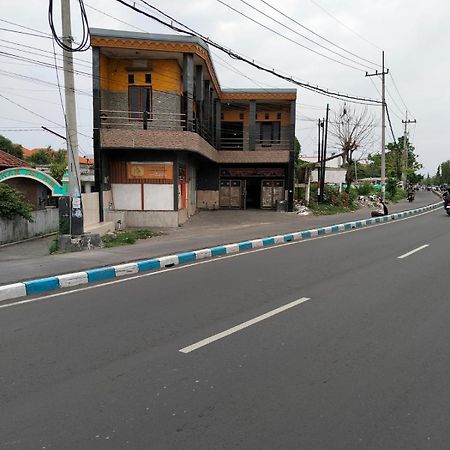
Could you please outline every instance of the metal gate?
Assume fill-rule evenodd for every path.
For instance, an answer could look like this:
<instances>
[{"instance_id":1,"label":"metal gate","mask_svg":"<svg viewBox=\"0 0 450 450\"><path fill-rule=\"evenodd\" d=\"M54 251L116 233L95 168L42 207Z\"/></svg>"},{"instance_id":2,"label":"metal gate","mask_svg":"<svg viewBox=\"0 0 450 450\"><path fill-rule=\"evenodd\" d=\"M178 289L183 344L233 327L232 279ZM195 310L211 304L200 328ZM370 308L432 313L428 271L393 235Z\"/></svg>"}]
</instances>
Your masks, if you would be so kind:
<instances>
[{"instance_id":1,"label":"metal gate","mask_svg":"<svg viewBox=\"0 0 450 450\"><path fill-rule=\"evenodd\" d=\"M243 191L245 184L245 180L220 180L219 203L220 208L226 208L241 209L243 202Z\"/></svg>"},{"instance_id":2,"label":"metal gate","mask_svg":"<svg viewBox=\"0 0 450 450\"><path fill-rule=\"evenodd\" d=\"M279 201L284 200L284 180L262 180L261 189L261 208L266 209L274 209L276 206L276 202Z\"/></svg>"}]
</instances>

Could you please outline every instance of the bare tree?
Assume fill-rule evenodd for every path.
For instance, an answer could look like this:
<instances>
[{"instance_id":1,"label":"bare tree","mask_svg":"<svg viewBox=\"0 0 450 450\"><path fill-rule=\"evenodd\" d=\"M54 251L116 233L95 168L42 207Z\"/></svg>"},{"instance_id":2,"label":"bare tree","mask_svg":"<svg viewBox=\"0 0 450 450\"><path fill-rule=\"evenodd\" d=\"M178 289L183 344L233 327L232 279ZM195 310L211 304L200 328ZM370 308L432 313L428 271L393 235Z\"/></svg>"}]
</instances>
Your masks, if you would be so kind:
<instances>
[{"instance_id":1,"label":"bare tree","mask_svg":"<svg viewBox=\"0 0 450 450\"><path fill-rule=\"evenodd\" d=\"M359 158L362 152L374 142L373 138L374 118L369 114L367 106L360 110L344 104L335 115L335 120L331 126L330 133L337 139L341 152L343 163L347 170L346 175L347 191L349 191L354 178L353 165Z\"/></svg>"}]
</instances>

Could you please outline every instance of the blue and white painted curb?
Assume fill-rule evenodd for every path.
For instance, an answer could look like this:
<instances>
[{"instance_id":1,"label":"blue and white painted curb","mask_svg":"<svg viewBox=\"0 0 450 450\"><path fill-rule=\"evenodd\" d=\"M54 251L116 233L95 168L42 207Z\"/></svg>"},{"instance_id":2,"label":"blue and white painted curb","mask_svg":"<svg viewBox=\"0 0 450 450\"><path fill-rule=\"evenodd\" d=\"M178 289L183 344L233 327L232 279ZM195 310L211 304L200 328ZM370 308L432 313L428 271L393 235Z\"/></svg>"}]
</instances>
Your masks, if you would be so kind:
<instances>
[{"instance_id":1,"label":"blue and white painted curb","mask_svg":"<svg viewBox=\"0 0 450 450\"><path fill-rule=\"evenodd\" d=\"M181 253L128 263L102 267L74 273L59 275L0 286L0 301L35 295L62 288L66 288L84 284L99 282L127 275L156 270L196 261L207 258L222 256L299 240L303 240L313 237L337 233L391 221L419 214L442 207L442 202L420 208L401 212L385 216L365 219L329 226L251 240Z\"/></svg>"}]
</instances>

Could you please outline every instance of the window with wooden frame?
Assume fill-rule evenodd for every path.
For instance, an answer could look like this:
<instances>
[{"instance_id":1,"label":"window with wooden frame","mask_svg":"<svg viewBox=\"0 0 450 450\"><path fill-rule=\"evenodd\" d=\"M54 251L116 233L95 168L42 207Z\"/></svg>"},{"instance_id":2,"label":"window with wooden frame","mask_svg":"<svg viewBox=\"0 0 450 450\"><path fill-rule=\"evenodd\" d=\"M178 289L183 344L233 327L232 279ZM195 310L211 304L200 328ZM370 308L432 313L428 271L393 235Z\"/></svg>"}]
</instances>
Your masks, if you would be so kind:
<instances>
[{"instance_id":1,"label":"window with wooden frame","mask_svg":"<svg viewBox=\"0 0 450 450\"><path fill-rule=\"evenodd\" d=\"M143 120L143 114L146 110L150 114L152 110L152 88L147 86L129 86L128 91L128 98L129 118Z\"/></svg>"},{"instance_id":2,"label":"window with wooden frame","mask_svg":"<svg viewBox=\"0 0 450 450\"><path fill-rule=\"evenodd\" d=\"M273 122L260 122L260 144L264 147L270 147L274 144L280 144L280 122L275 121Z\"/></svg>"}]
</instances>

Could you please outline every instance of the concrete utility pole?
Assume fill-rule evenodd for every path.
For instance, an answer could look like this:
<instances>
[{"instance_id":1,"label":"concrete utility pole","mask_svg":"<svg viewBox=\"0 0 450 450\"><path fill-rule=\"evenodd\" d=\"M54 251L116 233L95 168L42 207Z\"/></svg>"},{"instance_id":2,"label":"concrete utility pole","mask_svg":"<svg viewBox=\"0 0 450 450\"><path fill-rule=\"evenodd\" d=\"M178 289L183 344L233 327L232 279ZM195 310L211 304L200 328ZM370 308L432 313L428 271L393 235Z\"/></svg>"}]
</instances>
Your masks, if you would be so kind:
<instances>
[{"instance_id":1,"label":"concrete utility pole","mask_svg":"<svg viewBox=\"0 0 450 450\"><path fill-rule=\"evenodd\" d=\"M416 120L408 120L408 113L406 110L406 120L402 120L402 123L405 125L404 130L403 146L402 171L402 181L403 187L406 191L407 185L407 179L408 159L408 152L407 139L408 135L407 130L407 125L411 123L416 123Z\"/></svg>"},{"instance_id":2,"label":"concrete utility pole","mask_svg":"<svg viewBox=\"0 0 450 450\"><path fill-rule=\"evenodd\" d=\"M378 72L378 69L374 74L370 74L366 71L366 77L375 76L382 76L382 109L381 144L381 186L382 200L385 201L385 186L386 178L385 155L385 123L386 119L385 117L386 113L385 90L385 75L389 74L389 69L385 69L385 64L384 51L382 51L382 73Z\"/></svg>"},{"instance_id":3,"label":"concrete utility pole","mask_svg":"<svg viewBox=\"0 0 450 450\"><path fill-rule=\"evenodd\" d=\"M66 133L67 138L68 164L70 195L70 235L79 235L83 234L83 215L81 197L81 191L77 129L77 125L73 60L72 52L63 49L63 60L65 95ZM70 6L70 0L61 0L62 30L64 44L72 49L72 42Z\"/></svg>"},{"instance_id":4,"label":"concrete utility pole","mask_svg":"<svg viewBox=\"0 0 450 450\"><path fill-rule=\"evenodd\" d=\"M327 147L328 121L329 121L329 104L327 104L326 114L326 118L324 122L324 129L322 138L321 169L320 190L320 194L318 200L319 203L323 203L324 199L325 182L326 174L326 169Z\"/></svg>"}]
</instances>

